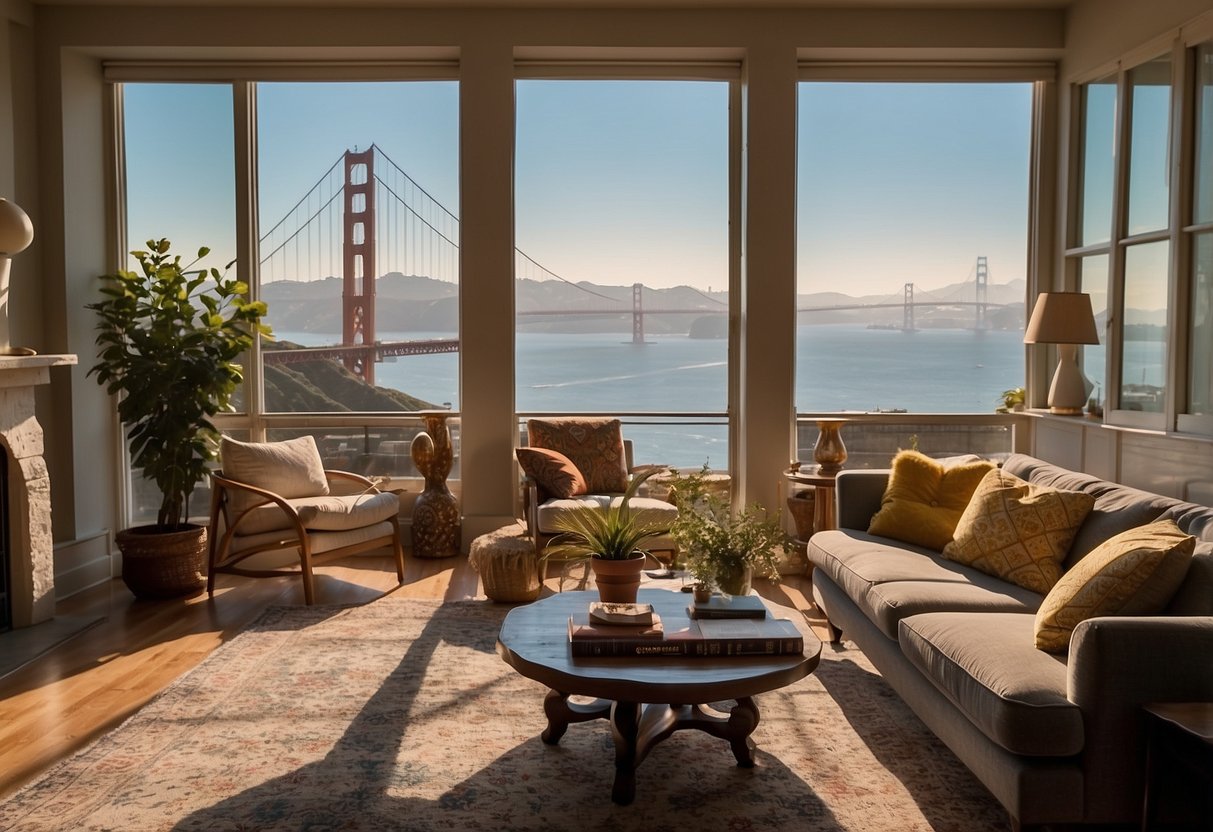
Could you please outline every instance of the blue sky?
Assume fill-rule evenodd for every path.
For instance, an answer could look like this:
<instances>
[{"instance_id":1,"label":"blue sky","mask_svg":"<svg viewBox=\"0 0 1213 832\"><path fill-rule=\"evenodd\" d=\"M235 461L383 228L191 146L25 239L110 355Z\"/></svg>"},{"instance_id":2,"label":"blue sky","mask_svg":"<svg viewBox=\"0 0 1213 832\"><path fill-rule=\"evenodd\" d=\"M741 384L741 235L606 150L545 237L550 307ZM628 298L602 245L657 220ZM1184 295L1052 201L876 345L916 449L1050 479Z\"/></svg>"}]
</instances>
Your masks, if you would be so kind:
<instances>
[{"instance_id":1,"label":"blue sky","mask_svg":"<svg viewBox=\"0 0 1213 832\"><path fill-rule=\"evenodd\" d=\"M967 279L979 254L988 257L993 282L1024 277L1031 85L802 84L799 92L798 261L800 291L843 289L852 294L900 292L905 281L927 288ZM721 290L727 280L727 85L717 82L579 82L531 80L517 83L516 236L519 247L553 271L574 280L662 287L684 283ZM351 84L262 84L258 86L261 223L263 232L289 210L344 150L376 143L445 206L458 213L458 87L455 81ZM223 262L235 255L231 91L224 85L129 85L126 89L129 226L132 241L167 235L186 250L208 243Z\"/></svg>"}]
</instances>

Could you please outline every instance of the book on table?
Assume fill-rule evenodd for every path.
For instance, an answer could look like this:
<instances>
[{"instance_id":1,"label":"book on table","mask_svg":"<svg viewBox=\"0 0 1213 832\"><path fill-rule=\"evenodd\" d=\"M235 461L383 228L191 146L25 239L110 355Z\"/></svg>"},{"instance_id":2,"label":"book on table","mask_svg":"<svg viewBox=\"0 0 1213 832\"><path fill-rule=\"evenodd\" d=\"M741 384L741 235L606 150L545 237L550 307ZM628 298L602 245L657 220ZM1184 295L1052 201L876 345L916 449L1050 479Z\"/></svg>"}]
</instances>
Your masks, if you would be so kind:
<instances>
[{"instance_id":1,"label":"book on table","mask_svg":"<svg viewBox=\"0 0 1213 832\"><path fill-rule=\"evenodd\" d=\"M732 596L712 595L706 602L694 601L688 606L688 614L692 619L719 618L756 618L761 619L767 617L767 609L761 597L757 595L738 595Z\"/></svg>"},{"instance_id":2,"label":"book on table","mask_svg":"<svg viewBox=\"0 0 1213 832\"><path fill-rule=\"evenodd\" d=\"M661 656L718 658L725 657L795 655L803 653L805 639L793 621L783 619L770 618L714 619L690 619L661 622L659 617L655 625L600 625L590 621L587 615L574 615L569 618L569 642L571 655L575 657L616 657Z\"/></svg>"}]
</instances>

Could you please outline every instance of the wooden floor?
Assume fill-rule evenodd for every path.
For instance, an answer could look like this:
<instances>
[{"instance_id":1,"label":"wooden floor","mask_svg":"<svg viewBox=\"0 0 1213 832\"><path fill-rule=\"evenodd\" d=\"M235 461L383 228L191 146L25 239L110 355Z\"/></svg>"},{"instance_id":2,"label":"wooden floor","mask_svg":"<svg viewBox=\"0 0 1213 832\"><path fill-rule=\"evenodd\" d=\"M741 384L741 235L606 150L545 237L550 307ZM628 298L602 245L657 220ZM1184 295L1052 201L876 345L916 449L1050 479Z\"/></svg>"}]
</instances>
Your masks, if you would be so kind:
<instances>
[{"instance_id":1,"label":"wooden floor","mask_svg":"<svg viewBox=\"0 0 1213 832\"><path fill-rule=\"evenodd\" d=\"M204 593L192 598L163 601L136 601L118 579L74 596L58 604L57 616L101 617L101 621L0 680L0 797L7 795L48 767L124 721L176 678L193 667L254 620L267 606L303 604L301 581L296 578L248 578L220 575L213 600ZM402 597L451 600L481 598L479 579L463 557L440 560L406 559L406 584L397 587L394 566L388 558L354 557L316 570L316 603L321 604L355 604L369 602L389 592ZM802 610L811 621L817 618L806 577L790 576L778 585L758 580L756 589L772 602Z\"/></svg>"}]
</instances>

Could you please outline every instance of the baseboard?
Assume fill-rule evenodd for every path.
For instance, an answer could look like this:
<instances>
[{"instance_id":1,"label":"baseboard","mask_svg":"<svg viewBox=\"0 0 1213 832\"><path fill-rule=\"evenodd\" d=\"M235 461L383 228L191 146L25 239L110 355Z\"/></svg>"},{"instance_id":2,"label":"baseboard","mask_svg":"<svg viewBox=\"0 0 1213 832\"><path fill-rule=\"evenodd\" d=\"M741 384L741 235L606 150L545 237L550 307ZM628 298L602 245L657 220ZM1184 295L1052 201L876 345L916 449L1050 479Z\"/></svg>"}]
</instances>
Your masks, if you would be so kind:
<instances>
[{"instance_id":1,"label":"baseboard","mask_svg":"<svg viewBox=\"0 0 1213 832\"><path fill-rule=\"evenodd\" d=\"M102 530L81 538L54 544L53 552L55 575L55 598L61 600L87 589L110 580L119 573L119 565L111 541L112 536L110 530Z\"/></svg>"}]
</instances>

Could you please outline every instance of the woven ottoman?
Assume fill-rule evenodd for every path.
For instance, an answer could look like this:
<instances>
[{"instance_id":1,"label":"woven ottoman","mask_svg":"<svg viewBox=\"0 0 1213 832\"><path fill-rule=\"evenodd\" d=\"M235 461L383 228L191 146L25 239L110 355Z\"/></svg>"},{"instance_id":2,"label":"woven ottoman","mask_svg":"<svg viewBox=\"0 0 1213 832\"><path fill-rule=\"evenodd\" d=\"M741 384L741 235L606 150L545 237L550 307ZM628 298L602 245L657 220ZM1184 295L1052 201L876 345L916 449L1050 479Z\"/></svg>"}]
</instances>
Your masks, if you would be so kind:
<instances>
[{"instance_id":1,"label":"woven ottoman","mask_svg":"<svg viewBox=\"0 0 1213 832\"><path fill-rule=\"evenodd\" d=\"M473 540L469 552L469 563L481 576L486 595L494 601L511 603L535 601L539 597L541 587L538 571L539 564L533 541L521 525L514 524L480 536Z\"/></svg>"}]
</instances>

